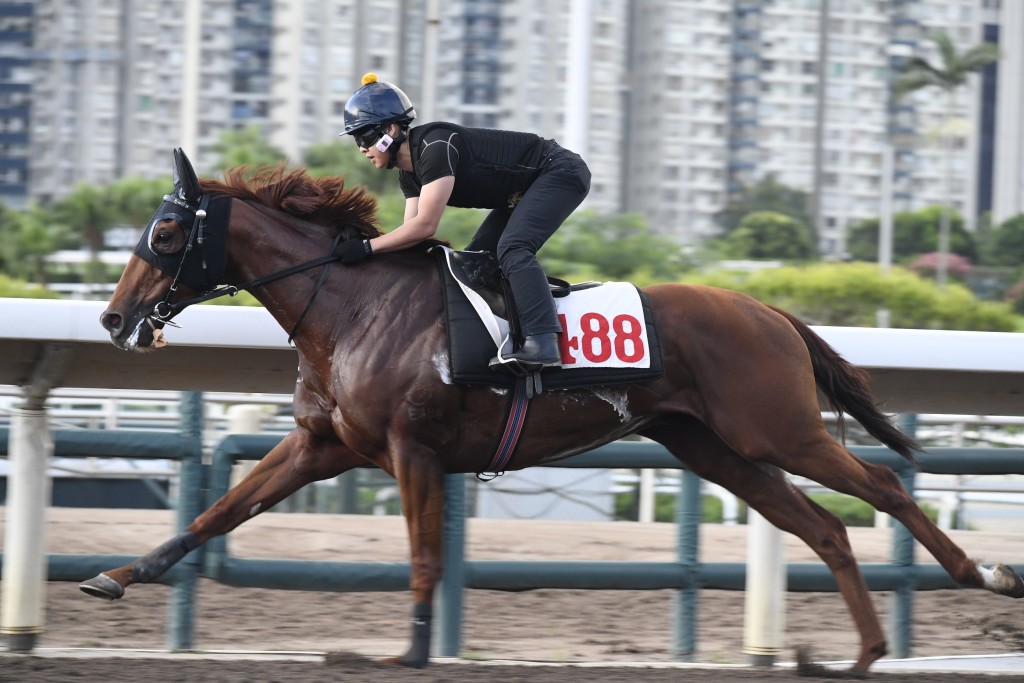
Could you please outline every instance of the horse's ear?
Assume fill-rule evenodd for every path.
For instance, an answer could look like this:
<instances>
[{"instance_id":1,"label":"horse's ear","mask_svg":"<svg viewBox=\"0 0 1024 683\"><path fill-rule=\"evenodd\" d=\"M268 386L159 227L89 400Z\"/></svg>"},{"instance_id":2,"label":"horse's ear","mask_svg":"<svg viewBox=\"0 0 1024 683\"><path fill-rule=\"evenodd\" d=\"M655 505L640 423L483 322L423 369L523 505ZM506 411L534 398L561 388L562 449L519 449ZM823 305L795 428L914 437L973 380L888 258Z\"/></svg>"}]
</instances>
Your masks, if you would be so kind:
<instances>
[{"instance_id":1,"label":"horse's ear","mask_svg":"<svg viewBox=\"0 0 1024 683\"><path fill-rule=\"evenodd\" d=\"M175 189L181 197L187 201L193 202L198 200L202 194L200 188L199 181L190 161L181 148L175 148L173 152L174 164L174 181Z\"/></svg>"}]
</instances>

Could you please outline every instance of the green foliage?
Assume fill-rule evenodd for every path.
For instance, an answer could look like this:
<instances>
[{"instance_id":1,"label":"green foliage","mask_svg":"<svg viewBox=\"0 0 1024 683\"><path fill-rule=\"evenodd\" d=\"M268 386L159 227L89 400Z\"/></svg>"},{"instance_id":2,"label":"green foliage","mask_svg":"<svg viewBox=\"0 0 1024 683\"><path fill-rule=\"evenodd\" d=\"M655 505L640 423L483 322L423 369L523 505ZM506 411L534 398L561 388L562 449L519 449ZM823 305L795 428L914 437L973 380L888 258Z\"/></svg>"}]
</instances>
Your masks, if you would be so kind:
<instances>
[{"instance_id":1,"label":"green foliage","mask_svg":"<svg viewBox=\"0 0 1024 683\"><path fill-rule=\"evenodd\" d=\"M438 231L436 236L450 243L453 248L462 249L467 246L488 214L486 210L452 207L448 207L443 214Z\"/></svg>"},{"instance_id":2,"label":"green foliage","mask_svg":"<svg viewBox=\"0 0 1024 683\"><path fill-rule=\"evenodd\" d=\"M614 494L614 520L636 521L639 516L638 501L639 497L637 490ZM675 523L677 495L668 493L656 493L655 498L654 520L658 522ZM721 523L723 519L723 504L719 498L709 495L701 495L701 523Z\"/></svg>"},{"instance_id":3,"label":"green foliage","mask_svg":"<svg viewBox=\"0 0 1024 683\"><path fill-rule=\"evenodd\" d=\"M989 236L988 261L994 265L1018 268L1024 265L1024 214L1019 214L1002 223L993 230Z\"/></svg>"},{"instance_id":4,"label":"green foliage","mask_svg":"<svg viewBox=\"0 0 1024 683\"><path fill-rule=\"evenodd\" d=\"M916 211L895 213L893 220L893 261L904 262L919 254L938 251L942 207L932 206ZM879 222L876 218L852 225L847 238L847 250L856 261L878 261ZM963 256L973 261L977 260L977 249L971 234L966 231L962 215L952 211L950 218L950 251Z\"/></svg>"},{"instance_id":5,"label":"green foliage","mask_svg":"<svg viewBox=\"0 0 1024 683\"><path fill-rule=\"evenodd\" d=\"M739 196L731 199L718 217L719 224L726 235L737 229L744 218L753 212L770 211L788 216L801 225L811 237L812 244L816 244L816 238L813 227L814 223L808 211L809 201L808 193L780 184L772 173L759 182L743 189Z\"/></svg>"},{"instance_id":6,"label":"green foliage","mask_svg":"<svg viewBox=\"0 0 1024 683\"><path fill-rule=\"evenodd\" d=\"M734 274L723 272L687 277L685 281L696 284L706 284L744 292L763 302L778 306L813 324L872 327L876 324L876 311L882 307L890 309L892 327L919 329L944 329L1014 331L1017 323L1010 307L1003 303L979 302L963 285L951 284L944 289L901 268L895 268L886 276L875 265L862 263L846 264L817 264L802 268L792 267L762 270L751 274Z\"/></svg>"},{"instance_id":7,"label":"green foliage","mask_svg":"<svg viewBox=\"0 0 1024 683\"><path fill-rule=\"evenodd\" d=\"M631 281L639 285L676 278L684 268L680 247L673 240L655 235L640 214L599 215L591 211L582 211L570 217L538 253L538 258L545 271L554 276L573 281L590 279Z\"/></svg>"},{"instance_id":8,"label":"green foliage","mask_svg":"<svg viewBox=\"0 0 1024 683\"><path fill-rule=\"evenodd\" d=\"M867 503L851 496L835 493L813 493L808 496L816 503L838 517L846 526L863 527L874 527L875 509Z\"/></svg>"},{"instance_id":9,"label":"green foliage","mask_svg":"<svg viewBox=\"0 0 1024 683\"><path fill-rule=\"evenodd\" d=\"M839 518L846 527L874 527L876 512L872 506L862 500L848 495L829 492L831 493L813 493L808 495L812 500ZM922 510L934 524L938 518L938 510L932 505L925 503L919 503Z\"/></svg>"},{"instance_id":10,"label":"green foliage","mask_svg":"<svg viewBox=\"0 0 1024 683\"><path fill-rule=\"evenodd\" d=\"M936 30L929 33L929 38L934 42L942 63L933 65L921 57L914 57L908 60L896 85L896 91L899 96L933 86L949 94L965 84L969 75L1000 59L999 47L990 43L982 43L961 53L957 51L955 44L945 31Z\"/></svg>"},{"instance_id":11,"label":"green foliage","mask_svg":"<svg viewBox=\"0 0 1024 683\"><path fill-rule=\"evenodd\" d=\"M45 268L45 257L60 248L68 233L67 227L53 221L50 213L34 205L29 211L19 212L0 207L0 270L8 274L27 280L31 279L44 286L48 280Z\"/></svg>"},{"instance_id":12,"label":"green foliage","mask_svg":"<svg viewBox=\"0 0 1024 683\"><path fill-rule=\"evenodd\" d=\"M217 167L220 171L244 166L254 169L263 166L276 166L286 161L286 156L278 150L270 146L261 127L255 124L239 129L228 129L222 132L214 148L219 156Z\"/></svg>"},{"instance_id":13,"label":"green foliage","mask_svg":"<svg viewBox=\"0 0 1024 683\"><path fill-rule=\"evenodd\" d=\"M94 255L103 249L105 232L116 222L116 212L107 194L102 188L83 183L76 185L73 191L55 204L52 211L53 219L55 223L65 226L69 233L78 237L80 244L85 244Z\"/></svg>"},{"instance_id":14,"label":"green foliage","mask_svg":"<svg viewBox=\"0 0 1024 683\"><path fill-rule=\"evenodd\" d=\"M736 229L726 235L721 242L722 253L726 258L741 259L766 259L805 260L813 257L816 252L809 229L803 224L788 215L771 211L758 211L749 214L742 219Z\"/></svg>"},{"instance_id":15,"label":"green foliage","mask_svg":"<svg viewBox=\"0 0 1024 683\"><path fill-rule=\"evenodd\" d=\"M0 273L0 297L5 298L59 299L60 297L58 293L45 289L44 287L8 277L9 276Z\"/></svg>"},{"instance_id":16,"label":"green foliage","mask_svg":"<svg viewBox=\"0 0 1024 683\"><path fill-rule=\"evenodd\" d=\"M312 145L307 151L304 157L304 164L314 177L343 176L346 180L346 186L363 185L376 195L401 195L396 171L388 171L378 170L346 136L347 145L341 140Z\"/></svg>"},{"instance_id":17,"label":"green foliage","mask_svg":"<svg viewBox=\"0 0 1024 683\"><path fill-rule=\"evenodd\" d=\"M1007 291L1005 297L1006 302L1017 314L1024 315L1024 279L1016 284Z\"/></svg>"},{"instance_id":18,"label":"green foliage","mask_svg":"<svg viewBox=\"0 0 1024 683\"><path fill-rule=\"evenodd\" d=\"M454 249L462 249L467 245L487 215L485 210L454 207L446 207L435 236L450 243ZM402 224L404 220L405 199L399 192L378 196L377 218L380 229L386 232L390 231Z\"/></svg>"},{"instance_id":19,"label":"green foliage","mask_svg":"<svg viewBox=\"0 0 1024 683\"><path fill-rule=\"evenodd\" d=\"M164 196L173 189L173 180L169 177L149 179L133 177L117 180L103 191L112 208L114 221L137 227L145 227L162 202Z\"/></svg>"}]
</instances>

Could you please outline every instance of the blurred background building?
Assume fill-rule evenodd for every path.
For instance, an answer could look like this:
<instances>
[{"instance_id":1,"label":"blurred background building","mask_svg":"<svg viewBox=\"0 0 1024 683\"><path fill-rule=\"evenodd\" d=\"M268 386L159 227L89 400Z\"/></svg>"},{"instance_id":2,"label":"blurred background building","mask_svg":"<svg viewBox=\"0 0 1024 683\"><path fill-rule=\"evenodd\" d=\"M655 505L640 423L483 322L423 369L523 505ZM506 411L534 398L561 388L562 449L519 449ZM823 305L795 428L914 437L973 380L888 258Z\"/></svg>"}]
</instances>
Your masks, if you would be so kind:
<instances>
[{"instance_id":1,"label":"blurred background building","mask_svg":"<svg viewBox=\"0 0 1024 683\"><path fill-rule=\"evenodd\" d=\"M936 138L947 105L940 93L924 90L892 105L893 70L912 53L936 60L927 32L943 28L962 50L986 40L1000 43L1004 59L956 93L951 199L971 227L989 209L997 220L1024 211L1024 48L998 38L1024 33L1024 3L990 0L445 0L35 0L0 5L0 201L13 208L58 199L80 181L101 185L122 177L167 175L170 147L184 146L201 173L216 173L218 136L227 129L259 125L272 145L298 164L309 145L332 141L342 127L344 103L367 70L401 86L430 119L538 132L582 153L594 171L593 190L585 206L600 212L640 211L656 231L692 245L717 232L716 216L733 193L772 174L785 185L811 193L820 246L825 255L843 256L847 226L879 215L883 149L895 144L894 209L914 209L945 201L945 160Z\"/></svg>"}]
</instances>

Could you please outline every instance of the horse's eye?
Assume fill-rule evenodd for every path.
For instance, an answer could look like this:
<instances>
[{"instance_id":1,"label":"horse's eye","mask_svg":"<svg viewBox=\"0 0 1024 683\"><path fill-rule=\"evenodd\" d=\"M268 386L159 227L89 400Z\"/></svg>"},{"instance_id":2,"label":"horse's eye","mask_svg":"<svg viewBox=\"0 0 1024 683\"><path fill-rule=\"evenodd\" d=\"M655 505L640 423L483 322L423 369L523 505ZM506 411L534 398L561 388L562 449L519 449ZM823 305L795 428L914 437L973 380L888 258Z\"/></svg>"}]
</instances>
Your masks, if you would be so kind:
<instances>
[{"instance_id":1,"label":"horse's eye","mask_svg":"<svg viewBox=\"0 0 1024 683\"><path fill-rule=\"evenodd\" d=\"M175 250L177 239L176 222L170 219L166 219L155 225L151 238L151 246L156 252L167 254L171 253Z\"/></svg>"}]
</instances>

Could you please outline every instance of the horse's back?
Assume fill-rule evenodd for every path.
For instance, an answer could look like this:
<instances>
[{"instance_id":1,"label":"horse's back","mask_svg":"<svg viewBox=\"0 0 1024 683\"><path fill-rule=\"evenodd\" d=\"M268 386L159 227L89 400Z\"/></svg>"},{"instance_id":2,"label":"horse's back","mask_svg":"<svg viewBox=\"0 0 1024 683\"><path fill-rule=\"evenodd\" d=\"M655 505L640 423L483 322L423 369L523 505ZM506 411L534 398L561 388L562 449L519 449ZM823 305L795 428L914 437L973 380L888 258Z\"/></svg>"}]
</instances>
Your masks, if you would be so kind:
<instances>
[{"instance_id":1,"label":"horse's back","mask_svg":"<svg viewBox=\"0 0 1024 683\"><path fill-rule=\"evenodd\" d=\"M805 343L791 323L780 313L743 293L702 285L668 284L645 288L657 325L666 372L667 390L689 386L700 394L701 417L722 425L753 420L765 425L787 413L793 417L820 417L811 358Z\"/></svg>"},{"instance_id":2,"label":"horse's back","mask_svg":"<svg viewBox=\"0 0 1024 683\"><path fill-rule=\"evenodd\" d=\"M764 334L774 338L773 345L781 349L800 349L805 348L799 336L785 317L752 297L740 292L706 285L676 284L652 285L644 289L652 308L662 338L690 345L700 339L720 347L732 355L738 353L750 343L764 344Z\"/></svg>"}]
</instances>

